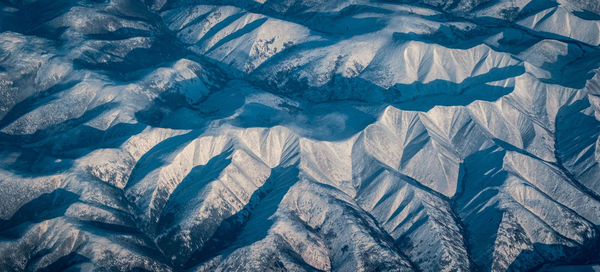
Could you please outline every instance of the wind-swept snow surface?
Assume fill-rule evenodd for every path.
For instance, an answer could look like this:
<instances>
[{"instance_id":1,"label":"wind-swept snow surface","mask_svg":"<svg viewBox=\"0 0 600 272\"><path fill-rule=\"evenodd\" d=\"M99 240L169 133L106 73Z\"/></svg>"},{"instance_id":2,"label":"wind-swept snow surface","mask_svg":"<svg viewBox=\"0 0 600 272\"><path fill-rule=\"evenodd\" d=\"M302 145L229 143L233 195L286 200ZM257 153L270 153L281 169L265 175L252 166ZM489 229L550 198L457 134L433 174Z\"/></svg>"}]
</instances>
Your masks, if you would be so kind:
<instances>
[{"instance_id":1,"label":"wind-swept snow surface","mask_svg":"<svg viewBox=\"0 0 600 272\"><path fill-rule=\"evenodd\" d=\"M337 0L179 0L32 0L0 2L0 271L528 271L597 271L600 266L600 7L597 1L571 0L417 0L413 1Z\"/></svg>"}]
</instances>

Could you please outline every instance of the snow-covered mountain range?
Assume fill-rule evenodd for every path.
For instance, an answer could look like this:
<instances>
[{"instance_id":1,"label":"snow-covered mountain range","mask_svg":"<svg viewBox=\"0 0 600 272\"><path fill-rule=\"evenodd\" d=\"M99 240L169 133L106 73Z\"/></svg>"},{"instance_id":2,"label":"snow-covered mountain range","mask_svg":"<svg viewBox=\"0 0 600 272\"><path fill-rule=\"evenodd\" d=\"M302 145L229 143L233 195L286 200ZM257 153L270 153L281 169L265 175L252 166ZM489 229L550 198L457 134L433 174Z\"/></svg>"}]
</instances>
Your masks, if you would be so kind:
<instances>
[{"instance_id":1,"label":"snow-covered mountain range","mask_svg":"<svg viewBox=\"0 0 600 272\"><path fill-rule=\"evenodd\" d=\"M0 5L0 271L532 271L600 271L600 0L83 0L1 0Z\"/></svg>"}]
</instances>

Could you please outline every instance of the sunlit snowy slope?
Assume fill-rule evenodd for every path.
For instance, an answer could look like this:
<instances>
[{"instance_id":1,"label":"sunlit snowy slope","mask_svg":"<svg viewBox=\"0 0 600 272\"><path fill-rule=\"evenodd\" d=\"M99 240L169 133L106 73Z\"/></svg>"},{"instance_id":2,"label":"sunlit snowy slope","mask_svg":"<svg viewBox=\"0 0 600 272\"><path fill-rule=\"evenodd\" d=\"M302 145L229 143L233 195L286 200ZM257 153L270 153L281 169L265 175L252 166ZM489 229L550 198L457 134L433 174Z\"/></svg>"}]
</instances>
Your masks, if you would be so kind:
<instances>
[{"instance_id":1,"label":"sunlit snowy slope","mask_svg":"<svg viewBox=\"0 0 600 272\"><path fill-rule=\"evenodd\" d=\"M1 0L0 5L0 271L528 271L600 271L600 4L598 0L69 0Z\"/></svg>"}]
</instances>

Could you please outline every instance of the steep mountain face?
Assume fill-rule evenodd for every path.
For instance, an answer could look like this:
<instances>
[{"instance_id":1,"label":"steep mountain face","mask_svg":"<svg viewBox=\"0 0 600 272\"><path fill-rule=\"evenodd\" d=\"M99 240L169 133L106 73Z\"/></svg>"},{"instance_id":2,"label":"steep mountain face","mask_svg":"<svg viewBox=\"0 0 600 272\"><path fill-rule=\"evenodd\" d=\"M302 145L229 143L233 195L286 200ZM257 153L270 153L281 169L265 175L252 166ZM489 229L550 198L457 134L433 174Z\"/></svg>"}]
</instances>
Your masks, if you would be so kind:
<instances>
[{"instance_id":1,"label":"steep mountain face","mask_svg":"<svg viewBox=\"0 0 600 272\"><path fill-rule=\"evenodd\" d=\"M32 0L0 2L0 271L450 271L600 270L600 3L593 0L457 0L453 1L295 0L175 1L163 0Z\"/></svg>"}]
</instances>

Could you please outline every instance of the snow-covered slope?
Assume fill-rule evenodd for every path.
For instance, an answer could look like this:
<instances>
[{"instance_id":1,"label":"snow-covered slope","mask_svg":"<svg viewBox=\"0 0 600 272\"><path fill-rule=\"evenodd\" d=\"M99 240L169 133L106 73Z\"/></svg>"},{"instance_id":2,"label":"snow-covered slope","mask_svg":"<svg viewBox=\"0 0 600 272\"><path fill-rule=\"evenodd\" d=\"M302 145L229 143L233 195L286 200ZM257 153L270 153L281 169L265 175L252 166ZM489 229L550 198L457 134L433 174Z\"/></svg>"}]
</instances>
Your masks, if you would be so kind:
<instances>
[{"instance_id":1,"label":"snow-covered slope","mask_svg":"<svg viewBox=\"0 0 600 272\"><path fill-rule=\"evenodd\" d=\"M600 264L600 9L598 1L570 0L455 0L451 1L299 0L148 0L32 0L0 2L0 271L426 271L505 271L597 269Z\"/></svg>"}]
</instances>

